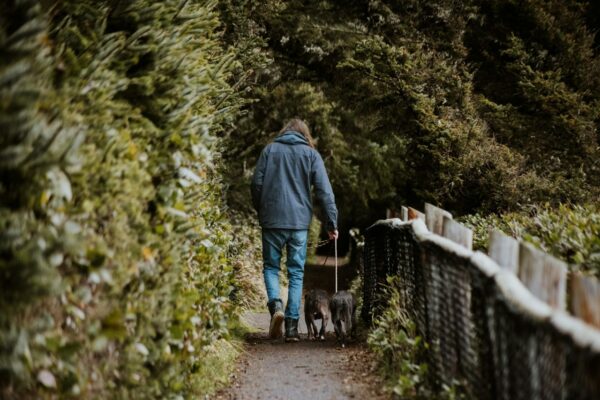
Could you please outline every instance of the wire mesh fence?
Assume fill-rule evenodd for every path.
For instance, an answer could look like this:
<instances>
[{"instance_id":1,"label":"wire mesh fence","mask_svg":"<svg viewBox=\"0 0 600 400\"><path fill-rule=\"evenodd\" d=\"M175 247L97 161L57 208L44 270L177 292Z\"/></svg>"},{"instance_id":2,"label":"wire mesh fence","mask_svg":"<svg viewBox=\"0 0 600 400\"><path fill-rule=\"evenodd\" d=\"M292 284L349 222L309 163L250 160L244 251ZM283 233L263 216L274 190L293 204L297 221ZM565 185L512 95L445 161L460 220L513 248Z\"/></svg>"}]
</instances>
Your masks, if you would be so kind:
<instances>
[{"instance_id":1,"label":"wire mesh fence","mask_svg":"<svg viewBox=\"0 0 600 400\"><path fill-rule=\"evenodd\" d=\"M398 220L385 220L374 225L366 231L363 257L364 271L362 318L369 324L385 304L385 299L381 294L389 275L399 276L404 310L416 324L418 334L426 340L432 350L427 353L432 378L435 385L460 383L467 397L481 399L600 399L600 333L579 320L549 306L533 296L512 273L502 269L484 254L473 252L437 235L428 232L422 220L403 223Z\"/></svg>"}]
</instances>

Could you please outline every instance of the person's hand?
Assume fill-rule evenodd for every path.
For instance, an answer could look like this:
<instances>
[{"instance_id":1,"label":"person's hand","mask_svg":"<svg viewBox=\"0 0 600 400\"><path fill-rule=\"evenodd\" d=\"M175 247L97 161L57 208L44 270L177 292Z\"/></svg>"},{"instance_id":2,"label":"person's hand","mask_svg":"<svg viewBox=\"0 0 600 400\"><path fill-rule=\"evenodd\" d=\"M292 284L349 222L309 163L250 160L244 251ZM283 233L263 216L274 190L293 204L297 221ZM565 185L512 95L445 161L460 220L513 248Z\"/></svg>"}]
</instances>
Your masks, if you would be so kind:
<instances>
[{"instance_id":1,"label":"person's hand","mask_svg":"<svg viewBox=\"0 0 600 400\"><path fill-rule=\"evenodd\" d=\"M337 228L336 230L330 231L328 231L328 235L330 240L334 240L338 238L339 234Z\"/></svg>"}]
</instances>

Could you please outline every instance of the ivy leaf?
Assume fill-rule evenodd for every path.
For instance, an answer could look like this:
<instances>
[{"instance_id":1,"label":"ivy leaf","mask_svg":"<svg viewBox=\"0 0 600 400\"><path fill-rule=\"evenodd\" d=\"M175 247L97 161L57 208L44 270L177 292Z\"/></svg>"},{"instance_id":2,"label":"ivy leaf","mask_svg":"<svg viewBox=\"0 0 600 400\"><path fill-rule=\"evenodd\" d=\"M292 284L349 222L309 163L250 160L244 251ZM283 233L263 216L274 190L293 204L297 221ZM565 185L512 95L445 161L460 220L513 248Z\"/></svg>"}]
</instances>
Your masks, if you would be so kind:
<instances>
[{"instance_id":1,"label":"ivy leaf","mask_svg":"<svg viewBox=\"0 0 600 400\"><path fill-rule=\"evenodd\" d=\"M202 183L202 180L198 175L188 168L183 168L183 167L179 169L179 175L180 177L197 184Z\"/></svg>"},{"instance_id":2,"label":"ivy leaf","mask_svg":"<svg viewBox=\"0 0 600 400\"><path fill-rule=\"evenodd\" d=\"M46 370L42 370L37 374L37 379L41 384L47 388L56 388L56 380L54 376L50 371Z\"/></svg>"},{"instance_id":3,"label":"ivy leaf","mask_svg":"<svg viewBox=\"0 0 600 400\"><path fill-rule=\"evenodd\" d=\"M52 190L55 196L65 199L66 201L70 201L73 195L72 191L71 184L67 176L61 170L57 169L53 169L47 173L49 179L52 184L53 190Z\"/></svg>"},{"instance_id":4,"label":"ivy leaf","mask_svg":"<svg viewBox=\"0 0 600 400\"><path fill-rule=\"evenodd\" d=\"M141 343L136 343L135 346L136 350L141 354L144 356L148 356L149 355L149 351L145 345Z\"/></svg>"}]
</instances>

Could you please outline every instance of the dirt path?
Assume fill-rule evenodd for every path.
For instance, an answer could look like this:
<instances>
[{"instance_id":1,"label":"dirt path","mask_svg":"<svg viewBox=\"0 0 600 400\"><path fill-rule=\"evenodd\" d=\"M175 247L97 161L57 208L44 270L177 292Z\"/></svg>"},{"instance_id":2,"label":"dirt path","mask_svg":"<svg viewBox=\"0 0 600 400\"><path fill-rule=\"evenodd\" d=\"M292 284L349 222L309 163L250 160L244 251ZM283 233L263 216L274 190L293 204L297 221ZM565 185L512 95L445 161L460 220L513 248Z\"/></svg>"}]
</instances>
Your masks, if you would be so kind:
<instances>
[{"instance_id":1,"label":"dirt path","mask_svg":"<svg viewBox=\"0 0 600 400\"><path fill-rule=\"evenodd\" d=\"M374 373L374 365L370 354L363 343L354 343L343 349L337 346L331 323L327 328L328 333L325 341L307 341L304 317L300 318L299 329L302 340L298 343L285 343L281 340L271 340L266 337L270 314L266 313L248 313L243 316L246 323L258 331L247 337L247 353L241 358L236 369L233 385L228 389L219 393L217 399L245 400L254 399L298 399L302 400L317 399L383 399L387 397L382 394L380 382ZM333 270L328 267L307 267L305 277L305 288L318 287L328 290L333 286ZM348 267L342 267L340 271L340 288L346 287L352 274Z\"/></svg>"}]
</instances>

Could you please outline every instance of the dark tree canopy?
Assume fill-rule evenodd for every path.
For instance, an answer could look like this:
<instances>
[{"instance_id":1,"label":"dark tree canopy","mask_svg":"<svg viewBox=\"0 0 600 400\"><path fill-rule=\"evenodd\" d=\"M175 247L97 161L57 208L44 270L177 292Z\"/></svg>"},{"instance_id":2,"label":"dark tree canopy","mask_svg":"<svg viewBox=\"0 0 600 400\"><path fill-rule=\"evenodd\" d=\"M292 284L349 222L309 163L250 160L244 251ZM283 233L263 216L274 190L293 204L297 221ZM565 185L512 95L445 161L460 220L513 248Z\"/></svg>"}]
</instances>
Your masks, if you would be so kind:
<instances>
[{"instance_id":1,"label":"dark tree canopy","mask_svg":"<svg viewBox=\"0 0 600 400\"><path fill-rule=\"evenodd\" d=\"M330 172L345 223L364 225L381 215L383 209L405 203L420 206L423 201L435 202L459 214L477 211L513 210L521 205L540 202L592 201L598 197L598 115L600 95L600 73L596 42L597 4L583 1L493 1L401 1L269 1L253 6L246 2L231 2L222 6L226 38L237 43L261 42L261 53L269 66L255 68L250 96L257 100L232 130L226 150L235 177L252 168L256 155L286 118L299 115L311 123ZM230 195L234 205L246 204L246 187L237 183ZM257 65L257 51L246 58L248 65Z\"/></svg>"}]
</instances>

